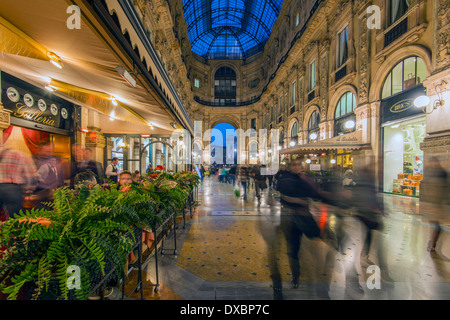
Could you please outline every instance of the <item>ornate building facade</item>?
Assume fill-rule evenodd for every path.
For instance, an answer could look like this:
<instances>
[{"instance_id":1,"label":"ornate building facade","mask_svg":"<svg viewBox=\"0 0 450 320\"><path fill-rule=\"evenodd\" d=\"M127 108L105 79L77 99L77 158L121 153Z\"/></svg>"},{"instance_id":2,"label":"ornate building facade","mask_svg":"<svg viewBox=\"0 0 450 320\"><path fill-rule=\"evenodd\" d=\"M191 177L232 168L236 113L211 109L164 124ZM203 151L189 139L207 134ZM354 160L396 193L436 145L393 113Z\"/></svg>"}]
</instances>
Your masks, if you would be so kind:
<instances>
[{"instance_id":1,"label":"ornate building facade","mask_svg":"<svg viewBox=\"0 0 450 320\"><path fill-rule=\"evenodd\" d=\"M450 110L448 105L449 75L449 1L412 0L408 1L348 1L344 0L312 1L296 0L284 1L270 36L261 52L243 60L208 60L193 53L190 47L187 25L182 17L183 1L154 2L153 11L159 19L167 42L156 40L164 56L173 55L179 63L170 69L177 69L175 83L179 83L192 121L201 121L203 133L220 122L227 122L239 129L247 130L256 124L255 129L268 129L270 138L270 130L278 128L281 160L299 156L328 169L330 163L345 168L358 168L370 163L374 163L380 189L387 192L404 193L401 184L402 175L422 174L429 157L438 156L446 167L450 164L450 127L449 123ZM225 67L231 69L235 87L234 95L230 100L220 99L214 94L218 71ZM432 101L424 112L413 105L414 98L425 93ZM391 127L399 126L405 134L393 146ZM433 100L444 100L444 104L431 112ZM252 140L249 136L244 144L247 157ZM423 194L427 188L416 188L411 191L416 195ZM270 147L261 146L257 154L267 154ZM197 138L205 151L210 142ZM169 20L174 28L166 27Z\"/></svg>"}]
</instances>

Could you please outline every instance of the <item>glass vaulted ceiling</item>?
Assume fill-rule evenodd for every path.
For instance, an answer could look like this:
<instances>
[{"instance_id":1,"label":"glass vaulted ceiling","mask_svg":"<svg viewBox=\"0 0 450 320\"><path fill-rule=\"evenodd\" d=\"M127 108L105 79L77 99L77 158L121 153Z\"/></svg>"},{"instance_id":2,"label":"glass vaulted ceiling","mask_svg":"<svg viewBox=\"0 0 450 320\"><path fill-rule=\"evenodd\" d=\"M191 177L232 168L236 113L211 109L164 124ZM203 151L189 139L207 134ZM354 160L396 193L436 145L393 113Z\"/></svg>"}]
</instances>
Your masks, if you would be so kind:
<instances>
[{"instance_id":1,"label":"glass vaulted ceiling","mask_svg":"<svg viewBox=\"0 0 450 320\"><path fill-rule=\"evenodd\" d=\"M263 50L265 43L268 39L279 12L282 4L282 0L183 0L183 9L188 28L188 34L191 45L192 51L207 59L245 59Z\"/></svg>"}]
</instances>

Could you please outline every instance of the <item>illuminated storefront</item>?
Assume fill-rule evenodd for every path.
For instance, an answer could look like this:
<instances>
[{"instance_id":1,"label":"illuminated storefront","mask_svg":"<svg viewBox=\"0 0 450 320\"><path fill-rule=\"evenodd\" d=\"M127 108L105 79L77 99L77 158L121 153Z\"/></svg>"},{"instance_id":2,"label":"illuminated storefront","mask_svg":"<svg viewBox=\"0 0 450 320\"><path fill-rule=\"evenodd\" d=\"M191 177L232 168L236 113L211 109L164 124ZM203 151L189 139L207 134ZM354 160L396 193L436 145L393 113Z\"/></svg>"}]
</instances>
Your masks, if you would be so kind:
<instances>
[{"instance_id":1,"label":"illuminated storefront","mask_svg":"<svg viewBox=\"0 0 450 320\"><path fill-rule=\"evenodd\" d=\"M5 72L1 72L1 97L4 108L10 112L10 126L3 131L3 142L6 147L18 150L30 155L35 161L37 169L46 164L46 160L51 156L57 158L60 182L67 184L70 177L71 145L74 140L75 116L75 106L71 103L33 85L19 79Z\"/></svg>"},{"instance_id":2,"label":"illuminated storefront","mask_svg":"<svg viewBox=\"0 0 450 320\"><path fill-rule=\"evenodd\" d=\"M391 97L382 101L382 126L383 176L383 192L419 197L420 193L420 185L423 178L423 151L419 148L426 135L426 117L424 113L413 105L415 98L425 93L424 87L420 85L414 88Z\"/></svg>"}]
</instances>

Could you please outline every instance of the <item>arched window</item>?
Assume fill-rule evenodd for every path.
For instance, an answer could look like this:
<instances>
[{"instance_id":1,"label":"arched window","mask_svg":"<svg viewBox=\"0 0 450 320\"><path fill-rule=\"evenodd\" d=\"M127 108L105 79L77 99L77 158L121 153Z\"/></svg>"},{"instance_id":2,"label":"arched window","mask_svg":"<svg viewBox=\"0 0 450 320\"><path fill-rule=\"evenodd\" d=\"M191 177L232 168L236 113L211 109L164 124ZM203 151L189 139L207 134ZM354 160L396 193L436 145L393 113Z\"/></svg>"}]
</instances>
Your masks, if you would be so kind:
<instances>
[{"instance_id":1,"label":"arched window","mask_svg":"<svg viewBox=\"0 0 450 320\"><path fill-rule=\"evenodd\" d=\"M292 126L291 128L290 137L290 146L294 146L296 143L298 139L298 132L299 126L298 128L298 123L299 122L295 121Z\"/></svg>"},{"instance_id":2,"label":"arched window","mask_svg":"<svg viewBox=\"0 0 450 320\"><path fill-rule=\"evenodd\" d=\"M215 84L214 89L215 101L215 105L223 106L228 105L232 105L236 103L236 74L233 69L225 66L218 69L215 74L214 83Z\"/></svg>"},{"instance_id":3,"label":"arched window","mask_svg":"<svg viewBox=\"0 0 450 320\"><path fill-rule=\"evenodd\" d=\"M383 100L393 95L401 92L411 88L422 83L426 79L427 75L427 71L425 63L422 59L416 56L412 56L405 59L399 62L391 71L386 78L383 85L381 96Z\"/></svg>"},{"instance_id":4,"label":"arched window","mask_svg":"<svg viewBox=\"0 0 450 320\"><path fill-rule=\"evenodd\" d=\"M254 164L257 163L258 157L258 143L255 141L251 141L249 145L249 162L250 164Z\"/></svg>"},{"instance_id":5,"label":"arched window","mask_svg":"<svg viewBox=\"0 0 450 320\"><path fill-rule=\"evenodd\" d=\"M279 144L282 145L284 144L284 138L285 132L284 134L284 129L281 129L279 139Z\"/></svg>"},{"instance_id":6,"label":"arched window","mask_svg":"<svg viewBox=\"0 0 450 320\"><path fill-rule=\"evenodd\" d=\"M356 106L356 99L354 94L351 91L344 93L338 102L336 107L335 114L335 119L334 132L335 136L344 134L355 131L356 116L354 113Z\"/></svg>"},{"instance_id":7,"label":"arched window","mask_svg":"<svg viewBox=\"0 0 450 320\"><path fill-rule=\"evenodd\" d=\"M308 142L317 142L319 138L320 129L319 126L320 120L320 116L319 111L315 110L311 115L308 122Z\"/></svg>"}]
</instances>

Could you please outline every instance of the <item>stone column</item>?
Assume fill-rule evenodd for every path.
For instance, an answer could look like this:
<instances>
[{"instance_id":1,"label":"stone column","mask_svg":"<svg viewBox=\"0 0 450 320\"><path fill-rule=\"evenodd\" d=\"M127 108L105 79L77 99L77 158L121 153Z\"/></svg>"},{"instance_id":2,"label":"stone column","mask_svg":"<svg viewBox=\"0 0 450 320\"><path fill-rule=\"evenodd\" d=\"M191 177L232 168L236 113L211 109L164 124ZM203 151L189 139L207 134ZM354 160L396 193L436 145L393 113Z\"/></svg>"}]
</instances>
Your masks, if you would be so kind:
<instances>
[{"instance_id":1,"label":"stone column","mask_svg":"<svg viewBox=\"0 0 450 320\"><path fill-rule=\"evenodd\" d=\"M361 143L365 144L367 143L371 143L371 129L376 127L373 127L371 122L372 118L371 105L369 104L364 104L360 106L359 106L354 110L356 117L355 129L358 131L359 129L362 133L362 139Z\"/></svg>"},{"instance_id":2,"label":"stone column","mask_svg":"<svg viewBox=\"0 0 450 320\"><path fill-rule=\"evenodd\" d=\"M101 132L100 126L99 113L94 110L87 110L87 121L88 125L87 128L89 131L85 136L85 147L92 148L93 152L93 159L98 162L103 163L104 167L108 164L104 163L104 155L106 143L106 140Z\"/></svg>"},{"instance_id":3,"label":"stone column","mask_svg":"<svg viewBox=\"0 0 450 320\"><path fill-rule=\"evenodd\" d=\"M3 107L1 100L0 102L0 145L4 144L3 143L3 131L9 127L10 125L10 116L9 112L5 111Z\"/></svg>"}]
</instances>

